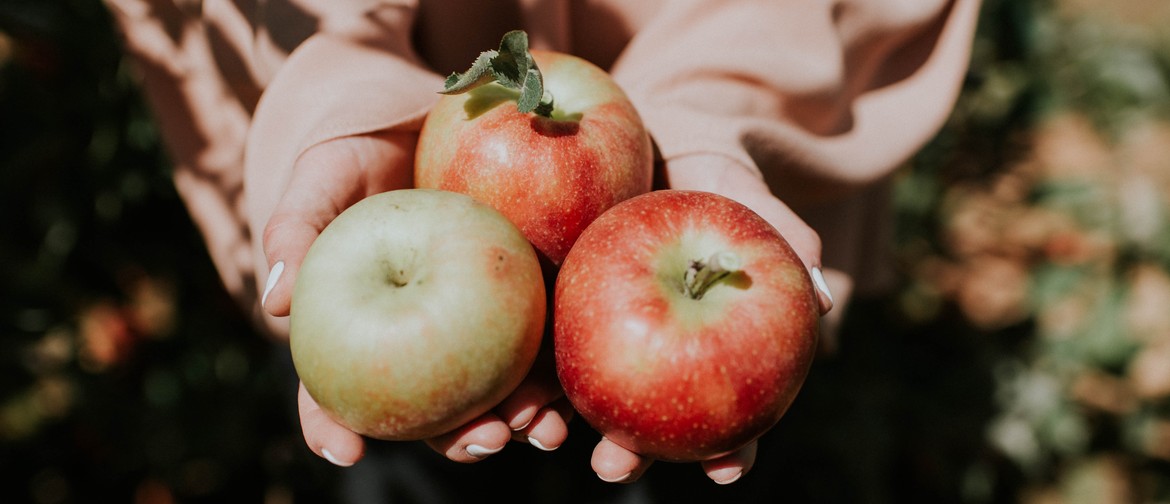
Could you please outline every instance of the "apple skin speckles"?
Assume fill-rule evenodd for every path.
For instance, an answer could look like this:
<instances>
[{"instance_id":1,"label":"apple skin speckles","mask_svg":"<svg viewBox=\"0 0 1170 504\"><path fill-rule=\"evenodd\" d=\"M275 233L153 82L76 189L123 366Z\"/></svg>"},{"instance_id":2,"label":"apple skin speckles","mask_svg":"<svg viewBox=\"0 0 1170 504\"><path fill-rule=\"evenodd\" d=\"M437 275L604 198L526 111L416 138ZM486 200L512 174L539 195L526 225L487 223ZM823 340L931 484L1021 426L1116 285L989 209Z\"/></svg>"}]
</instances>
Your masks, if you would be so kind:
<instances>
[{"instance_id":1,"label":"apple skin speckles","mask_svg":"<svg viewBox=\"0 0 1170 504\"><path fill-rule=\"evenodd\" d=\"M706 460L740 449L775 425L794 400L812 363L818 334L819 307L811 279L798 257L775 229L747 207L721 196L702 192L661 190L634 197L608 210L585 230L561 266L554 292L554 346L558 375L568 398L583 418L608 439L643 456L672 461ZM682 288L684 273L692 263L725 251L734 252L742 262L740 270L716 282L697 300Z\"/></svg>"}]
</instances>

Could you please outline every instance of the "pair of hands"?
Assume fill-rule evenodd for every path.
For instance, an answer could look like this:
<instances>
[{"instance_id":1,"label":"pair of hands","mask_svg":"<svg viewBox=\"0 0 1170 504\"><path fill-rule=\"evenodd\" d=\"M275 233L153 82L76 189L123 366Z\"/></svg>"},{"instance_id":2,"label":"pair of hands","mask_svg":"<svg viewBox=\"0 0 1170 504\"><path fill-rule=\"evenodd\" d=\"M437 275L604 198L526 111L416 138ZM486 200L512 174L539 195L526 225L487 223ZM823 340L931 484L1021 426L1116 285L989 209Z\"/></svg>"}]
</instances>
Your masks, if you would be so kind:
<instances>
[{"instance_id":1,"label":"pair of hands","mask_svg":"<svg viewBox=\"0 0 1170 504\"><path fill-rule=\"evenodd\" d=\"M296 162L288 184L263 231L263 249L269 272L261 302L266 313L280 318L289 314L293 285L300 265L312 242L332 219L365 196L412 186L414 148L418 136L408 133L382 132L334 139L309 148ZM566 440L573 411L563 394L546 353L519 387L494 409L454 431L425 441L433 450L456 462L473 463L503 449L511 441L526 442L544 451L556 449ZM771 193L761 177L753 170L721 156L689 156L666 164L666 178L670 188L712 191L740 201L768 220L785 236L818 282L822 314L832 308L832 299L820 278L820 240L816 233ZM313 452L339 466L351 466L364 456L364 438L330 419L301 385L298 396L300 418L305 441ZM654 462L602 438L592 454L592 469L606 482L632 482L637 480ZM755 441L741 450L700 463L707 476L717 483L732 483L751 469L756 457Z\"/></svg>"}]
</instances>

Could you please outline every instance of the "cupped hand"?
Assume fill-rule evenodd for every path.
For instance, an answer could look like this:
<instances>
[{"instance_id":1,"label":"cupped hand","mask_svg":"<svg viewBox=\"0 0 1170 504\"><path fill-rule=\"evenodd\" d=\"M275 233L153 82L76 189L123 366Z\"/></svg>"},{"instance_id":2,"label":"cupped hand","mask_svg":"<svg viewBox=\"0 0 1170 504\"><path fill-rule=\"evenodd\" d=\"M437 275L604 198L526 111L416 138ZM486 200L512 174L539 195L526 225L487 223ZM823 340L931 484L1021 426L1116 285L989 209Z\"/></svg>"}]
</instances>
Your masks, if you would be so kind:
<instances>
[{"instance_id":1,"label":"cupped hand","mask_svg":"<svg viewBox=\"0 0 1170 504\"><path fill-rule=\"evenodd\" d=\"M721 194L747 206L771 223L785 238L807 268L816 288L822 316L833 308L833 300L821 270L821 242L817 233L786 205L774 195L758 172L729 158L713 155L693 155L672 160L666 164L667 185L672 189L699 190ZM592 457L592 467L600 479L609 482L631 483L639 479L654 461L626 449L604 437L595 448ZM750 470L756 459L757 443L753 441L735 452L700 462L700 466L709 478L720 484L731 484Z\"/></svg>"},{"instance_id":2,"label":"cupped hand","mask_svg":"<svg viewBox=\"0 0 1170 504\"><path fill-rule=\"evenodd\" d=\"M418 135L412 133L378 132L329 140L308 149L297 159L287 185L266 224L263 234L263 251L269 271L261 301L264 311L275 318L289 315L294 282L301 264L311 244L326 226L344 210L367 196L391 190L412 187L413 156ZM529 375L512 394L491 411L449 433L426 441L430 447L456 462L474 462L499 451L512 439L525 441L540 449L551 450L561 446L569 432L566 423L572 413L554 376L550 359L542 357ZM336 422L320 408L302 385L298 393L299 413L305 442L313 452L339 466L349 466L361 459L366 448L363 437Z\"/></svg>"}]
</instances>

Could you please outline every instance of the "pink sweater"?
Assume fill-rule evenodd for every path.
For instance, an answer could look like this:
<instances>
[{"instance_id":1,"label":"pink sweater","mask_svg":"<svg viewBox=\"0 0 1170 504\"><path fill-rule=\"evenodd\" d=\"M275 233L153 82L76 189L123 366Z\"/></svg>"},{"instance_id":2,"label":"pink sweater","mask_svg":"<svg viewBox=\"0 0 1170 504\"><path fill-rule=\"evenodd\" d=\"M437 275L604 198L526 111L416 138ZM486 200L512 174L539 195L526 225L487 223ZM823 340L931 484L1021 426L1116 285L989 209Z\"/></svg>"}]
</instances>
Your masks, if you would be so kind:
<instances>
[{"instance_id":1,"label":"pink sweater","mask_svg":"<svg viewBox=\"0 0 1170 504\"><path fill-rule=\"evenodd\" d=\"M232 2L220 0L106 0L136 61L174 163L176 184L207 244L227 289L246 308L259 315L257 271L266 266L257 239L298 155L310 146L332 138L385 129L417 131L447 72L465 69L480 51L496 47L505 30L526 29L533 47L575 53L605 67L629 94L666 159L714 153L758 170L776 193L818 231L824 243L824 263L839 304L852 291L874 289L890 276L881 254L890 218L885 210L888 175L934 135L951 110L965 72L979 6L979 0L522 0L490 2L471 0L308 0ZM269 327L280 334L283 324L269 319Z\"/></svg>"}]
</instances>

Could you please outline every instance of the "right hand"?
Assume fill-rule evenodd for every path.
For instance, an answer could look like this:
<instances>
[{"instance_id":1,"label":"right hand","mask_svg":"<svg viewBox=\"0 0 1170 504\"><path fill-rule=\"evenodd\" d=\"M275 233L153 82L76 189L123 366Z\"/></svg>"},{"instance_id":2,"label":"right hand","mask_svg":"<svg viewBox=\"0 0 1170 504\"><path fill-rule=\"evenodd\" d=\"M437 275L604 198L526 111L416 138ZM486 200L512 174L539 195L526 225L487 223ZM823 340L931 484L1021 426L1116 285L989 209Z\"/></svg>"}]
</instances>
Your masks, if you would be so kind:
<instances>
[{"instance_id":1,"label":"right hand","mask_svg":"<svg viewBox=\"0 0 1170 504\"><path fill-rule=\"evenodd\" d=\"M833 300L821 275L821 242L818 234L785 204L774 195L760 176L751 169L721 156L690 156L666 163L667 183L671 189L701 190L721 194L747 206L771 223L785 238L808 269L816 284L821 316L827 313L833 308ZM600 479L607 482L630 483L639 479L654 461L626 449L603 437L595 448L592 457L592 467ZM699 463L707 477L719 484L731 484L750 470L756 460L757 443L753 441L737 451Z\"/></svg>"}]
</instances>

